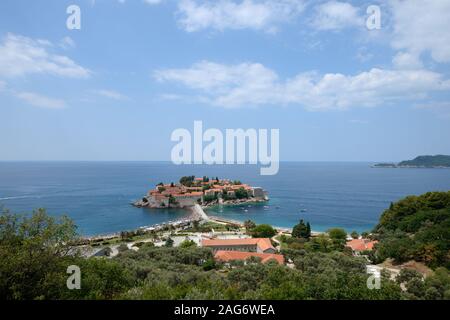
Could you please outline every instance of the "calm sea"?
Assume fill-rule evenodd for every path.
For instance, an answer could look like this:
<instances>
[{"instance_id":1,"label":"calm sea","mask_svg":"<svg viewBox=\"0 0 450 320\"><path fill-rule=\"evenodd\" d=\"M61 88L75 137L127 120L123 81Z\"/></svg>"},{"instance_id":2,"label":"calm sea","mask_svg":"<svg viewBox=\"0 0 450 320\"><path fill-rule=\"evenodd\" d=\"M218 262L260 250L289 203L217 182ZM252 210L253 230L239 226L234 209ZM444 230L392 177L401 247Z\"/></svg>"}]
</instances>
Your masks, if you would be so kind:
<instances>
[{"instance_id":1,"label":"calm sea","mask_svg":"<svg viewBox=\"0 0 450 320\"><path fill-rule=\"evenodd\" d=\"M183 210L158 210L133 208L130 203L139 198L160 182L176 182L182 175L210 176L222 178L238 179L251 185L263 187L269 192L270 200L267 204L237 207L213 208L211 214L237 220L251 219L259 223L267 223L282 227L291 227L301 219L309 221L313 230L322 231L335 226L343 227L348 231L362 231L371 229L377 222L380 215L390 202L412 194L416 195L429 191L450 190L450 169L376 169L370 167L371 163L292 162L281 163L279 173L274 176L259 176L259 167L250 165L206 166L178 166L164 162L0 162L0 205L16 213L28 213L37 208L46 208L51 215L68 214L77 224L82 235L102 234L137 228L179 218L188 214Z\"/></svg>"}]
</instances>

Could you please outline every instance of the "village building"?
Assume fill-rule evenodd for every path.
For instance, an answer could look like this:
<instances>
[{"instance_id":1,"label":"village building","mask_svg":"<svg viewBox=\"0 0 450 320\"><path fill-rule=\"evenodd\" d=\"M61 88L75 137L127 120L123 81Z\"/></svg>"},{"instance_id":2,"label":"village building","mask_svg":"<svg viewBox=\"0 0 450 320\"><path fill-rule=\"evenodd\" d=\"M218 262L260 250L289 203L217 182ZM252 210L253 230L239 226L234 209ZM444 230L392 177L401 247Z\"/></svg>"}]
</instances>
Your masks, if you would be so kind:
<instances>
[{"instance_id":1,"label":"village building","mask_svg":"<svg viewBox=\"0 0 450 320\"><path fill-rule=\"evenodd\" d=\"M359 254L364 251L370 251L372 250L374 246L378 241L374 241L367 239L354 239L347 241L346 246L352 249L353 254Z\"/></svg>"},{"instance_id":2,"label":"village building","mask_svg":"<svg viewBox=\"0 0 450 320\"><path fill-rule=\"evenodd\" d=\"M273 246L269 238L248 238L244 239L202 239L202 246L212 248L213 252L224 251L239 251L244 252L267 253L276 253L277 251Z\"/></svg>"}]
</instances>

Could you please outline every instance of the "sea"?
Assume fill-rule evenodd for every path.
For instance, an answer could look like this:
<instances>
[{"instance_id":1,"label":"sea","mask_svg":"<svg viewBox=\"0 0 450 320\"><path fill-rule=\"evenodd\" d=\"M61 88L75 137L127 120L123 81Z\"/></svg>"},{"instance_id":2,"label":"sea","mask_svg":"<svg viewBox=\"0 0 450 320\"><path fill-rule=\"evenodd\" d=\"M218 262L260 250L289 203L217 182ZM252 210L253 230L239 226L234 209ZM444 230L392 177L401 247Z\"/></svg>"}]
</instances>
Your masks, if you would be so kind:
<instances>
[{"instance_id":1,"label":"sea","mask_svg":"<svg viewBox=\"0 0 450 320\"><path fill-rule=\"evenodd\" d=\"M267 223L275 226L290 228L302 219L310 222L313 231L324 231L332 227L340 227L349 232L354 230L359 232L371 230L377 223L381 214L391 203L409 195L418 195L430 191L450 191L450 169L400 168L372 168L373 163L353 162L281 162L278 174L271 176L262 176L258 165L176 165L169 162L0 162L0 207L11 212L28 215L38 208L45 208L51 216L67 215L74 220L81 235L88 236L113 233L162 223L179 219L189 215L189 211L178 209L159 209L135 208L130 204L143 196L159 182L177 182L181 176L189 175L227 178L263 188L268 192L270 199L266 204L214 207L207 210L207 214L237 221L253 220L257 223Z\"/></svg>"}]
</instances>

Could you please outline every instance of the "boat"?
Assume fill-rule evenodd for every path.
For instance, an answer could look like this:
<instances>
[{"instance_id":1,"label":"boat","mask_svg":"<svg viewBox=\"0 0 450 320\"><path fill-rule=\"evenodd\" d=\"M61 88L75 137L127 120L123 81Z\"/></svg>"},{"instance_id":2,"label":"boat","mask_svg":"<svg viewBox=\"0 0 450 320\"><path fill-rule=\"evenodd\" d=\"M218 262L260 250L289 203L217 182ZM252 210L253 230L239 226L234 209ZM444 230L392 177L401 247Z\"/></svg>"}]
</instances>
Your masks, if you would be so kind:
<instances>
[{"instance_id":1,"label":"boat","mask_svg":"<svg viewBox=\"0 0 450 320\"><path fill-rule=\"evenodd\" d=\"M300 212L307 212L307 209L301 209Z\"/></svg>"}]
</instances>

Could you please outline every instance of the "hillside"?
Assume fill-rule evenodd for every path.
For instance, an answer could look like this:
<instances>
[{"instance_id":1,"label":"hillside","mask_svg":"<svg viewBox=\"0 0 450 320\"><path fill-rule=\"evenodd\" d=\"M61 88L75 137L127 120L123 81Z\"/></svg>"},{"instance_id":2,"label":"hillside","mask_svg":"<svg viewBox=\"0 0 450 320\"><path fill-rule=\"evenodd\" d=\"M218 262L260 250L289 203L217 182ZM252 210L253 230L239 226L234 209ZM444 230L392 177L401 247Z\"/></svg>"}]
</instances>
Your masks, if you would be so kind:
<instances>
[{"instance_id":1,"label":"hillside","mask_svg":"<svg viewBox=\"0 0 450 320\"><path fill-rule=\"evenodd\" d=\"M400 167L404 166L425 167L450 167L450 156L446 155L439 155L431 156L428 155L424 156L419 156L412 160L403 161L396 165Z\"/></svg>"},{"instance_id":2,"label":"hillside","mask_svg":"<svg viewBox=\"0 0 450 320\"><path fill-rule=\"evenodd\" d=\"M450 167L450 156L446 155L436 155L434 156L426 155L424 156L419 156L412 160L408 160L402 161L398 164L392 163L378 163L372 166L375 168L406 168L410 167L419 168L439 168L446 167L444 168Z\"/></svg>"},{"instance_id":3,"label":"hillside","mask_svg":"<svg viewBox=\"0 0 450 320\"><path fill-rule=\"evenodd\" d=\"M374 254L375 258L380 262L387 258L392 258L398 263L405 262L411 260L422 262L433 268L442 266L450 269L450 191L447 192L431 192L418 196L410 196L392 204L382 215L379 223L374 230L375 235L380 241Z\"/></svg>"}]
</instances>

